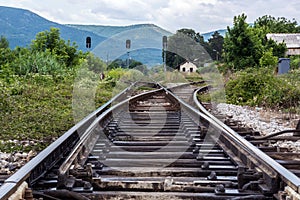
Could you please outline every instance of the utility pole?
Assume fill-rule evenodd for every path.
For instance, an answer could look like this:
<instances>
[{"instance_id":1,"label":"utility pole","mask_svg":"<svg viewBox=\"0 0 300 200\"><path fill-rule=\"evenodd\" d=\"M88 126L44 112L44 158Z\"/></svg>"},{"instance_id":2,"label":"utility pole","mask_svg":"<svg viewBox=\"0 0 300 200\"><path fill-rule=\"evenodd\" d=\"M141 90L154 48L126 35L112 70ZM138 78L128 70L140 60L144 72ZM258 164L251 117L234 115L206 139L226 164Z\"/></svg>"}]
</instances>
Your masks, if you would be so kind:
<instances>
[{"instance_id":1,"label":"utility pole","mask_svg":"<svg viewBox=\"0 0 300 200\"><path fill-rule=\"evenodd\" d=\"M166 66L166 55L167 51L166 53L167 49L167 36L163 36L163 53L164 53L163 57L164 71L165 73L167 71Z\"/></svg>"},{"instance_id":2,"label":"utility pole","mask_svg":"<svg viewBox=\"0 0 300 200\"><path fill-rule=\"evenodd\" d=\"M215 49L212 50L215 52L216 52L216 61L220 60L219 59L219 52Z\"/></svg>"}]
</instances>

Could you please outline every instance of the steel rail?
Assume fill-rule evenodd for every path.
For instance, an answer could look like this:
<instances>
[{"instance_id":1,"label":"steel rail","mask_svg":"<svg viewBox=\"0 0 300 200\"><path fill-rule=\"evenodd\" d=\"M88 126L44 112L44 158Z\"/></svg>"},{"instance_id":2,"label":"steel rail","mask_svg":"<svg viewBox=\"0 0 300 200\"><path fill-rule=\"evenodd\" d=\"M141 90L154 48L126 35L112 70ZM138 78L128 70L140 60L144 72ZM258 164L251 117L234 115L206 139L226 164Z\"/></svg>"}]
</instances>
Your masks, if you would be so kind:
<instances>
[{"instance_id":1,"label":"steel rail","mask_svg":"<svg viewBox=\"0 0 300 200\"><path fill-rule=\"evenodd\" d=\"M259 163L262 163L269 168L270 168L276 172L285 183L298 193L300 193L300 179L293 173L287 169L285 168L273 159L253 145L237 133L214 116L206 110L198 100L197 97L197 93L200 91L207 90L207 86L203 86L205 87L200 88L194 92L193 99L194 97L194 101L201 112L203 113L216 124L223 129L226 134L231 138L237 142L241 147L246 147L249 152L259 160ZM260 168L262 166L256 166Z\"/></svg>"},{"instance_id":2,"label":"steel rail","mask_svg":"<svg viewBox=\"0 0 300 200\"><path fill-rule=\"evenodd\" d=\"M94 120L92 124L88 127L81 137L79 141L73 149L72 151L60 167L59 170L59 179L63 181L68 177L65 176L68 176L68 172L70 168L76 159L81 150L86 144L86 143L94 130L99 125L100 121L104 119L113 111L125 105L131 101L138 98L143 97L146 95L149 95L160 91L163 89L158 89L139 94L134 96L126 99L111 107L105 111Z\"/></svg>"},{"instance_id":3,"label":"steel rail","mask_svg":"<svg viewBox=\"0 0 300 200\"><path fill-rule=\"evenodd\" d=\"M128 88L112 99L73 127L56 141L38 155L12 176L6 180L2 187L0 187L0 199L7 199L17 188L20 184L30 177L34 172L32 171L40 166L38 165L45 165L44 161L45 161L51 153L52 155L54 150L62 146L62 143L72 135L79 135L75 144L76 148L72 148L73 153L78 152L78 151L91 134L92 130L96 128L100 121L110 114L114 110L128 103L132 100L144 99L145 95L150 95L156 92L164 91L168 95L179 103L182 110L193 117L195 121L200 118L205 120L211 127L219 131L241 148L246 150L252 154L251 157L259 161L258 163L264 163L264 165L280 174L281 178L285 180L290 187L299 191L300 179L284 168L272 159L251 144L217 119L202 107L201 111L186 103L170 91L170 88L161 87L161 89L154 90L125 99L115 105L111 106L112 103L116 98L121 96L127 92ZM64 163L65 165L61 167L61 174L63 175L67 174L69 168L73 161L74 156L69 156L68 161ZM34 176L35 179L43 175L42 173L37 176ZM194 94L194 101L196 97L197 90ZM262 166L256 166L259 168Z\"/></svg>"},{"instance_id":4,"label":"steel rail","mask_svg":"<svg viewBox=\"0 0 300 200\"><path fill-rule=\"evenodd\" d=\"M286 133L300 133L300 130L294 129L290 129L292 130L285 130L274 133L264 136L251 136L247 138L248 140L248 138L254 140L262 140L272 138L277 138L275 137Z\"/></svg>"},{"instance_id":5,"label":"steel rail","mask_svg":"<svg viewBox=\"0 0 300 200\"><path fill-rule=\"evenodd\" d=\"M12 194L16 192L18 187L25 181L29 179L31 183L28 183L29 185L35 181L40 177L43 176L47 169L48 169L56 163L58 158L62 157L62 152L66 151L64 143L74 143L74 139L78 141L80 136L93 121L110 107L113 102L120 99L138 83L136 81L115 96L106 103L97 109L79 122L70 129L36 156L31 160L27 163L14 174L10 177L4 181L3 185L0 188L0 200L5 200L9 198Z\"/></svg>"},{"instance_id":6,"label":"steel rail","mask_svg":"<svg viewBox=\"0 0 300 200\"><path fill-rule=\"evenodd\" d=\"M82 152L84 147L87 146L89 139L92 135L92 132L96 129L99 124L101 120L105 119L112 111L120 108L124 105L128 103L133 100L137 100L140 98L145 98L146 95L148 95L156 93L162 90L165 90L167 94L168 93L170 92L160 84L156 82L156 85L160 87L162 89L159 89L140 94L137 95L124 100L124 101L120 102L112 107L111 107L96 118L93 122L86 130L82 135L79 142L76 145L71 152L68 157L59 168L59 185L60 187L64 187L64 183L67 179L68 174L69 176L69 171L72 165L76 162L78 157ZM172 89L180 87L184 87L188 85L190 85L190 83L186 83L182 85L175 86L168 89ZM180 100L179 98L175 97L176 100Z\"/></svg>"}]
</instances>

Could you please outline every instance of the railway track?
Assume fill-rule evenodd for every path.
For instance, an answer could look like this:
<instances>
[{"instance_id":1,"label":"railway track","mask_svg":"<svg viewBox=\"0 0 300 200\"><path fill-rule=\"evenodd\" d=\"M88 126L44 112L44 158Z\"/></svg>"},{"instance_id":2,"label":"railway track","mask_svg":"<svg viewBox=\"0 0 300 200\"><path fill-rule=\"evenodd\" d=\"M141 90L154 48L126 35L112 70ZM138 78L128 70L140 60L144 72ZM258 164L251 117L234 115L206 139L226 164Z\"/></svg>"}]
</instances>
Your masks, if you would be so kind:
<instances>
[{"instance_id":1,"label":"railway track","mask_svg":"<svg viewBox=\"0 0 300 200\"><path fill-rule=\"evenodd\" d=\"M276 147L274 144L278 142L283 142L290 141L295 142L300 140L300 119L296 128L291 130L286 130L264 136L263 136L258 132L252 129L240 124L240 122L232 120L231 118L227 118L224 115L220 115L215 117L219 120L223 122L234 131L244 138L263 152L278 163L283 166L298 177L300 177L300 163L299 161L300 157L300 153L290 151L290 149L282 147ZM212 110L212 106L209 102L203 103L198 101L197 94L201 94L201 93L205 94L209 90L209 86L205 86L198 89L194 92L194 101L199 109L209 115L208 110ZM299 195L295 195L294 199L299 199L300 197ZM289 191L286 193L294 193ZM285 133L289 133L288 135Z\"/></svg>"},{"instance_id":2,"label":"railway track","mask_svg":"<svg viewBox=\"0 0 300 200\"><path fill-rule=\"evenodd\" d=\"M235 131L262 151L295 174L300 178L300 154L295 152L290 152L288 148L280 148L273 145L279 141L296 141L300 140L300 120L298 124L298 128L291 130L286 130L268 135L262 137L259 132L255 131L251 128L245 127L238 122L224 116L217 116L218 118ZM202 105L207 110L212 106L208 103ZM194 95L202 90L206 90L206 86L196 91ZM199 107L202 107L199 102L198 103ZM291 133L288 135L285 133Z\"/></svg>"},{"instance_id":3,"label":"railway track","mask_svg":"<svg viewBox=\"0 0 300 200\"><path fill-rule=\"evenodd\" d=\"M192 101L192 92L197 88L186 85L174 87L169 89L161 88L156 84L152 84L155 90L129 97L135 87L128 88L72 128L66 133L4 182L0 190L0 199L7 199L13 195L19 186L25 182L28 186L25 199L171 199L284 199L287 195L286 188L295 193L299 193L300 180L297 176L264 153L216 119L208 114L204 114L188 104ZM183 101L178 96L184 97Z\"/></svg>"}]
</instances>

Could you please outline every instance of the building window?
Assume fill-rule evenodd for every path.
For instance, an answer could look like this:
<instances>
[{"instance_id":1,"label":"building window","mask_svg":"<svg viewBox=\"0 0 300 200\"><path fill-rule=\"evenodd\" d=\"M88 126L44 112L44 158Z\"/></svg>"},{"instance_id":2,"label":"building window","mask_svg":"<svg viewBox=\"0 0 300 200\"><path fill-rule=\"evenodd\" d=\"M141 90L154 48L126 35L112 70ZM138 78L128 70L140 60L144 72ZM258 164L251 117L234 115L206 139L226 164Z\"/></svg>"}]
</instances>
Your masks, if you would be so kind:
<instances>
[{"instance_id":1,"label":"building window","mask_svg":"<svg viewBox=\"0 0 300 200\"><path fill-rule=\"evenodd\" d=\"M184 73L186 71L185 67L183 67L182 70Z\"/></svg>"},{"instance_id":2,"label":"building window","mask_svg":"<svg viewBox=\"0 0 300 200\"><path fill-rule=\"evenodd\" d=\"M190 72L193 72L193 68L190 68Z\"/></svg>"}]
</instances>

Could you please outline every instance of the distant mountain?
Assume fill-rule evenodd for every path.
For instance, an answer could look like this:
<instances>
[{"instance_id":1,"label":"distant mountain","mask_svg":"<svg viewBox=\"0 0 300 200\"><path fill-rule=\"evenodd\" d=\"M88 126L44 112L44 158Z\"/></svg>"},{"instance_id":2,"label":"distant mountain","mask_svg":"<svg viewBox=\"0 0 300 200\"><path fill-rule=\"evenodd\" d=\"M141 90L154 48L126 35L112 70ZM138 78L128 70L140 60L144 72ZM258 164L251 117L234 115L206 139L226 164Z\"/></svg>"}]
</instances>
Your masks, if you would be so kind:
<instances>
[{"instance_id":1,"label":"distant mountain","mask_svg":"<svg viewBox=\"0 0 300 200\"><path fill-rule=\"evenodd\" d=\"M128 52L130 57L130 58L141 62L146 65L151 66L157 65L162 63L162 37L172 35L172 33L165 30L153 24L137 24L139 25L123 26L112 26L90 25L68 25L69 27L76 28L80 30L89 31L100 36L104 36L108 38L107 39L93 48L92 52L104 60L113 60L119 58L124 59L128 58ZM130 49L126 49L125 43L128 38L131 42L131 46Z\"/></svg>"},{"instance_id":2,"label":"distant mountain","mask_svg":"<svg viewBox=\"0 0 300 200\"><path fill-rule=\"evenodd\" d=\"M163 35L167 35L168 36L172 34L172 33L161 28L153 24L139 24L127 26L113 26L93 25L84 25L68 24L67 26L80 29L81 30L89 31L101 36L106 37L108 38L125 31L130 31L134 29L151 28L152 28L159 32Z\"/></svg>"},{"instance_id":3,"label":"distant mountain","mask_svg":"<svg viewBox=\"0 0 300 200\"><path fill-rule=\"evenodd\" d=\"M214 31L202 34L201 34L204 38L205 41L207 41L211 38L214 33L214 32L218 31L221 36L225 37L227 31L227 27L226 29L221 29ZM253 27L254 25L254 23L249 23L248 22L249 26Z\"/></svg>"},{"instance_id":4,"label":"distant mountain","mask_svg":"<svg viewBox=\"0 0 300 200\"><path fill-rule=\"evenodd\" d=\"M216 31L211 31L213 32L209 32L207 33L201 34L204 38L205 41L208 41ZM227 29L219 29L221 30L217 30L221 36L225 37L225 35L227 31Z\"/></svg>"},{"instance_id":5,"label":"distant mountain","mask_svg":"<svg viewBox=\"0 0 300 200\"><path fill-rule=\"evenodd\" d=\"M22 9L6 7L0 6L0 35L5 36L8 40L10 44L10 48L14 48L17 46L23 47L28 46L35 37L37 33L47 30L50 30L50 27L60 28L61 37L66 40L70 40L72 42L76 42L80 49L85 50L85 38L88 36L92 36L95 43L99 43L106 39L105 37L92 33L88 31L80 30L53 22L49 21L30 11Z\"/></svg>"},{"instance_id":6,"label":"distant mountain","mask_svg":"<svg viewBox=\"0 0 300 200\"><path fill-rule=\"evenodd\" d=\"M61 37L65 40L69 40L76 43L81 50L86 51L85 42L87 36L92 37L92 46L91 51L104 60L109 60L111 61L117 58L123 58L127 57L127 52L130 51L130 58L139 61L150 66L156 65L162 63L162 39L163 35L169 36L171 33L153 24L144 24L128 26L109 26L87 25L64 25L50 21L28 10L0 6L0 35L5 36L8 40L11 48L13 49L17 46L24 47L28 46L35 37L37 33L48 30L52 27L58 28L60 29ZM125 42L127 39L131 39L131 49L125 49Z\"/></svg>"},{"instance_id":7,"label":"distant mountain","mask_svg":"<svg viewBox=\"0 0 300 200\"><path fill-rule=\"evenodd\" d=\"M61 37L65 40L69 40L76 43L79 47L80 50L87 51L85 44L86 37L89 36L92 38L92 46L91 51L105 61L112 61L118 58L126 59L128 56L132 59L139 61L146 65L151 66L162 64L162 38L164 35L169 36L173 34L153 24L142 24L127 26L112 26L90 25L76 25L72 24L64 25L50 21L28 10L0 6L0 34L7 38L12 49L17 46L24 47L28 46L35 37L37 33L48 30L52 27L58 28L60 29ZM205 41L207 41L215 31L203 34ZM127 39L131 39L131 48L126 50L125 43ZM217 31L223 36L225 36L226 29Z\"/></svg>"}]
</instances>

